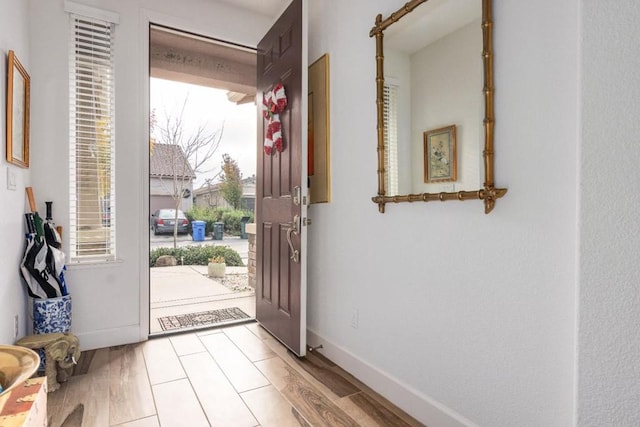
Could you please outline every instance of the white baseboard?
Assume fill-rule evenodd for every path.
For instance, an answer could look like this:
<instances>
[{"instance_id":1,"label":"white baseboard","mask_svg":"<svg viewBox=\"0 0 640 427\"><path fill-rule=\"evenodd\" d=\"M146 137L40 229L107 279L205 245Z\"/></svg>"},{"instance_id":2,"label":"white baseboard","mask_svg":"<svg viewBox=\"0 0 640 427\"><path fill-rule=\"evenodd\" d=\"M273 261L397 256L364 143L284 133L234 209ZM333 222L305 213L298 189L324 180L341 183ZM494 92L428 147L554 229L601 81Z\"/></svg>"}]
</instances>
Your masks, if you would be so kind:
<instances>
[{"instance_id":1,"label":"white baseboard","mask_svg":"<svg viewBox=\"0 0 640 427\"><path fill-rule=\"evenodd\" d=\"M431 427L473 427L477 425L444 405L432 399L372 365L345 349L333 343L310 329L307 329L307 345L313 347L322 344L323 348L317 352L324 355L400 408L419 421Z\"/></svg>"},{"instance_id":2,"label":"white baseboard","mask_svg":"<svg viewBox=\"0 0 640 427\"><path fill-rule=\"evenodd\" d=\"M113 346L140 342L140 328L138 324L124 327L94 331L86 333L77 333L72 330L71 332L75 334L79 339L81 350L87 350L110 347Z\"/></svg>"}]
</instances>

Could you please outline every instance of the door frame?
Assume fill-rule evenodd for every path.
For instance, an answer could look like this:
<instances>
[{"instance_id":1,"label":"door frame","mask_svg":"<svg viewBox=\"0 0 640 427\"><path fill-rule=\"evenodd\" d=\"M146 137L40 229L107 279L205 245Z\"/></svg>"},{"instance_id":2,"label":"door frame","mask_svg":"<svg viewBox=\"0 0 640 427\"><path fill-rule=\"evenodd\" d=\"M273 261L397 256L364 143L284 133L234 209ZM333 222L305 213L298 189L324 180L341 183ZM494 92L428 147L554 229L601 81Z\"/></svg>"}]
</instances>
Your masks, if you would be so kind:
<instances>
[{"instance_id":1,"label":"door frame","mask_svg":"<svg viewBox=\"0 0 640 427\"><path fill-rule=\"evenodd\" d=\"M241 46L248 46L255 49L261 35L256 35L255 39L246 31L240 31L234 35L229 33L225 34L211 32L213 27L203 23L197 24L181 16L176 16L154 10L141 7L139 15L140 36L138 41L139 61L138 87L140 88L140 110L143 114L139 118L140 123L139 134L143 141L148 141L150 137L148 123L150 111L150 89L149 85L150 77L149 50L150 36L150 25L155 24L172 28L178 28L188 33L198 34L215 39L231 41L229 43L236 43ZM145 341L149 338L150 328L150 284L149 257L150 245L148 232L150 215L149 202L149 177L148 146L143 144L140 149L139 154L142 160L140 166L138 184L142 202L139 208L141 213L138 225L140 231L139 268L138 278L139 288L139 342ZM279 12L278 16L286 9L288 5ZM306 316L306 304L304 308ZM266 32L268 27L264 27Z\"/></svg>"}]
</instances>

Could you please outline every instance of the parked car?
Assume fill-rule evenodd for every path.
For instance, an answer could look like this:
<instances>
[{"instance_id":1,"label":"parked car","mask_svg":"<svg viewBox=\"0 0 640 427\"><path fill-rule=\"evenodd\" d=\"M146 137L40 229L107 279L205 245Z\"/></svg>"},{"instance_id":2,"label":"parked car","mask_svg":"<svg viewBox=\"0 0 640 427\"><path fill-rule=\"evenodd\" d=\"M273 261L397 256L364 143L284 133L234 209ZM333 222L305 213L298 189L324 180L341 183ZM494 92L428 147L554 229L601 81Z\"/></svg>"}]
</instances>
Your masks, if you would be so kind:
<instances>
[{"instance_id":1,"label":"parked car","mask_svg":"<svg viewBox=\"0 0 640 427\"><path fill-rule=\"evenodd\" d=\"M176 215L176 209L158 209L152 215L152 228L154 235L166 233L173 234ZM180 210L178 210L178 217L177 215L178 225L177 232L180 234L187 234L189 231L189 221L184 213Z\"/></svg>"}]
</instances>

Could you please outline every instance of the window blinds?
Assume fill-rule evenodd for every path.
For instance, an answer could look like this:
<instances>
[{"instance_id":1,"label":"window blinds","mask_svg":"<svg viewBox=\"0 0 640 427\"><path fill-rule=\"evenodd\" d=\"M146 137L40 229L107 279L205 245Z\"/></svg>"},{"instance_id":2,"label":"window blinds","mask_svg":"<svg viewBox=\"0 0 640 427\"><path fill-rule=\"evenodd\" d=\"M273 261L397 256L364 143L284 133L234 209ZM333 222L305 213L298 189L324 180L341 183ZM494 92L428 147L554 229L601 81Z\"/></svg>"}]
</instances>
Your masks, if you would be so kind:
<instances>
[{"instance_id":1,"label":"window blinds","mask_svg":"<svg viewBox=\"0 0 640 427\"><path fill-rule=\"evenodd\" d=\"M100 19L72 14L70 16L70 106L70 122L69 126L70 144L70 257L72 262L97 261L111 261L115 259L115 225L115 143L114 110L115 91L114 84L114 24Z\"/></svg>"},{"instance_id":2,"label":"window blinds","mask_svg":"<svg viewBox=\"0 0 640 427\"><path fill-rule=\"evenodd\" d=\"M385 83L383 95L383 104L385 131L384 135L385 155L386 183L386 195L398 195L398 131L397 127L398 101L398 86Z\"/></svg>"}]
</instances>

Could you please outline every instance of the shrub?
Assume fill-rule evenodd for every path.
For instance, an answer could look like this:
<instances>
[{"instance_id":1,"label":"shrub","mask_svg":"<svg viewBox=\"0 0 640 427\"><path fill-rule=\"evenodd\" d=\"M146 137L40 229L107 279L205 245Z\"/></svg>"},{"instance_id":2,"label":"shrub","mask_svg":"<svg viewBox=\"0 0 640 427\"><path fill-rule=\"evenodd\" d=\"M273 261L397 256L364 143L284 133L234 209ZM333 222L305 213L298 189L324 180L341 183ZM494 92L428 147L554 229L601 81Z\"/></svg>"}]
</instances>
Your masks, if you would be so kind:
<instances>
[{"instance_id":1,"label":"shrub","mask_svg":"<svg viewBox=\"0 0 640 427\"><path fill-rule=\"evenodd\" d=\"M225 225L224 227L226 232L231 235L239 236L241 233L241 219L244 217L249 217L249 222L253 222L253 213L248 211L236 210L229 210L231 211L224 212L222 216L222 221Z\"/></svg>"},{"instance_id":2,"label":"shrub","mask_svg":"<svg viewBox=\"0 0 640 427\"><path fill-rule=\"evenodd\" d=\"M156 262L159 257L165 255L172 255L180 262L182 254L182 248L175 248L161 247L150 251L150 266L155 267Z\"/></svg>"},{"instance_id":3,"label":"shrub","mask_svg":"<svg viewBox=\"0 0 640 427\"><path fill-rule=\"evenodd\" d=\"M194 205L186 214L187 218L191 221L198 220L206 222L205 234L210 234L213 230L213 222L224 222L224 231L228 234L238 236L241 234L241 219L246 216L250 218L248 222L254 222L254 215L252 211L239 210L235 210L227 208L222 208L200 207Z\"/></svg>"},{"instance_id":4,"label":"shrub","mask_svg":"<svg viewBox=\"0 0 640 427\"><path fill-rule=\"evenodd\" d=\"M150 252L150 266L154 268L158 258L162 255L171 255L177 258L179 264L186 265L207 265L210 259L216 257L223 258L226 266L243 266L242 260L238 252L227 246L186 246L175 248L159 248L155 249Z\"/></svg>"}]
</instances>

